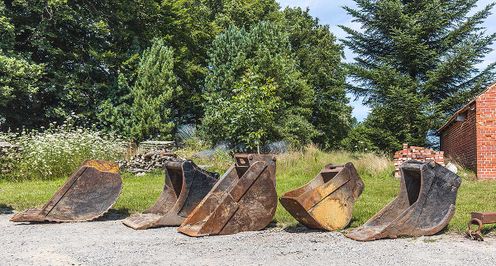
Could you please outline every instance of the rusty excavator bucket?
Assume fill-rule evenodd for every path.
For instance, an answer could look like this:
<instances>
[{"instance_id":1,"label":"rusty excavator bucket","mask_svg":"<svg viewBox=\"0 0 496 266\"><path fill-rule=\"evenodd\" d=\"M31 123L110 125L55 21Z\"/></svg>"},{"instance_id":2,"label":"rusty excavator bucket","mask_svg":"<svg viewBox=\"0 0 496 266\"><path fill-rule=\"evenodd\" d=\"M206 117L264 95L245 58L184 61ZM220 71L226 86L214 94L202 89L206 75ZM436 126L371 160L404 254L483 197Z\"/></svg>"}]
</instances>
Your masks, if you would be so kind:
<instances>
[{"instance_id":1,"label":"rusty excavator bucket","mask_svg":"<svg viewBox=\"0 0 496 266\"><path fill-rule=\"evenodd\" d=\"M455 212L455 203L458 189L461 183L461 178L446 168L433 162L427 163L423 163L415 161L409 161L400 166L401 180L400 195L380 211L362 226L350 232L346 236L352 239L360 241L367 241L385 238L395 238L403 236L416 236L433 235L439 232L448 225Z\"/></svg>"},{"instance_id":2,"label":"rusty excavator bucket","mask_svg":"<svg viewBox=\"0 0 496 266\"><path fill-rule=\"evenodd\" d=\"M170 161L165 163L165 186L160 196L154 205L142 214L133 215L123 221L124 224L134 229L138 230L164 226L179 226L217 182L218 174L209 172L202 169L195 165L192 161L186 160L182 161Z\"/></svg>"},{"instance_id":3,"label":"rusty excavator bucket","mask_svg":"<svg viewBox=\"0 0 496 266\"><path fill-rule=\"evenodd\" d=\"M117 199L121 191L122 185L122 180L119 174L119 166L111 162L95 160L87 160L80 167L65 183L55 194L43 208L39 209L30 209L24 212L16 214L10 220L14 222L71 222L88 221L93 220L101 216L110 209Z\"/></svg>"},{"instance_id":4,"label":"rusty excavator bucket","mask_svg":"<svg viewBox=\"0 0 496 266\"><path fill-rule=\"evenodd\" d=\"M276 183L275 176L276 166L275 157L271 155L245 154L237 154L235 157L236 163L230 167L226 173L222 176L218 182L181 225L178 229L178 231L187 235L192 236L222 235L233 234L244 231L252 231L264 229L272 221L277 205Z\"/></svg>"},{"instance_id":5,"label":"rusty excavator bucket","mask_svg":"<svg viewBox=\"0 0 496 266\"><path fill-rule=\"evenodd\" d=\"M310 228L332 231L341 229L347 226L351 220L354 204L363 191L364 185L352 163L348 163L343 166L339 166L327 165L314 179L304 186L292 191L285 193L280 199L281 204L294 218L302 224Z\"/></svg>"}]
</instances>

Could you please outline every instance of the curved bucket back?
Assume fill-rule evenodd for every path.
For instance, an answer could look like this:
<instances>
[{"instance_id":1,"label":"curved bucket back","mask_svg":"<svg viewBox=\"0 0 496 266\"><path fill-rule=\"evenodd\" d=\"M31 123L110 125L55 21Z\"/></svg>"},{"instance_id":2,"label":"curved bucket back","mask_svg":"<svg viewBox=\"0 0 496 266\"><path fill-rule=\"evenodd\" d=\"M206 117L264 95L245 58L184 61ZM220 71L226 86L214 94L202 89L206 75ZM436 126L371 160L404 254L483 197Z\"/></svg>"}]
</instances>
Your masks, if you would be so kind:
<instances>
[{"instance_id":1,"label":"curved bucket back","mask_svg":"<svg viewBox=\"0 0 496 266\"><path fill-rule=\"evenodd\" d=\"M351 220L354 204L356 200L362 193L364 185L352 163L348 163L343 166L338 166L328 165L311 181L304 186L284 194L280 199L281 204L294 218L302 224L310 228L332 231L341 229L347 226Z\"/></svg>"},{"instance_id":2,"label":"curved bucket back","mask_svg":"<svg viewBox=\"0 0 496 266\"><path fill-rule=\"evenodd\" d=\"M455 211L455 203L458 189L461 183L461 178L444 167L433 162L425 163L414 161L409 161L400 166L401 180L400 195L362 226L350 232L346 236L355 240L364 241L386 238L396 238L402 236L415 236L434 235L446 227L453 216Z\"/></svg>"},{"instance_id":3,"label":"curved bucket back","mask_svg":"<svg viewBox=\"0 0 496 266\"><path fill-rule=\"evenodd\" d=\"M275 157L271 155L243 154L237 154L235 157L236 163L230 167L208 194L181 225L178 229L178 231L190 236L222 235L238 233L238 232L260 230L264 228L272 221L277 205L277 196L275 186Z\"/></svg>"},{"instance_id":4,"label":"curved bucket back","mask_svg":"<svg viewBox=\"0 0 496 266\"><path fill-rule=\"evenodd\" d=\"M142 214L133 215L122 222L126 225L138 230L164 226L179 226L190 213L207 194L217 181L218 174L209 172L202 169L197 166L191 161L174 161L166 162L164 166L165 170L165 184L163 190L155 204Z\"/></svg>"},{"instance_id":5,"label":"curved bucket back","mask_svg":"<svg viewBox=\"0 0 496 266\"><path fill-rule=\"evenodd\" d=\"M14 215L10 220L16 222L40 222L47 221L62 222L87 221L95 219L101 216L110 209L117 199L122 189L122 181L119 172L119 166L111 162L94 160L90 160L84 162L80 167L65 183L55 194L43 208L39 209L30 209L24 212Z\"/></svg>"}]
</instances>

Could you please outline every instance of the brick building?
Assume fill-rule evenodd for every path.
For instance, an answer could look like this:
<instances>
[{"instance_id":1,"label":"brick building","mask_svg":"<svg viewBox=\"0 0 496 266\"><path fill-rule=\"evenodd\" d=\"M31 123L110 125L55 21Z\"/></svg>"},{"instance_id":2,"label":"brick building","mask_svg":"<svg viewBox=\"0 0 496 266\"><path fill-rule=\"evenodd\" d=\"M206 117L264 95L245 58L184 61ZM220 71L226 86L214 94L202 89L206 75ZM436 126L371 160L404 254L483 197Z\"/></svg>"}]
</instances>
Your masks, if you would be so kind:
<instances>
[{"instance_id":1,"label":"brick building","mask_svg":"<svg viewBox=\"0 0 496 266\"><path fill-rule=\"evenodd\" d=\"M496 84L493 84L482 93L453 115L444 126L438 130L441 142L441 150L445 152L445 156L476 172L479 179L496 179Z\"/></svg>"}]
</instances>

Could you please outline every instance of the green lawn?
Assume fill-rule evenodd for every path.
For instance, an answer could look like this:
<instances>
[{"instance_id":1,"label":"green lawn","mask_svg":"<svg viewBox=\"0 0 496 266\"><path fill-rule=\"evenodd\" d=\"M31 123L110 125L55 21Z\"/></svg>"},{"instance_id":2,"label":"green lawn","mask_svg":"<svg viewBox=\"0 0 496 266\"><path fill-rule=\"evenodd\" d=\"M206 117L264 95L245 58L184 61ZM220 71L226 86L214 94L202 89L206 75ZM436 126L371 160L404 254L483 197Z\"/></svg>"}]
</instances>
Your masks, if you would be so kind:
<instances>
[{"instance_id":1,"label":"green lawn","mask_svg":"<svg viewBox=\"0 0 496 266\"><path fill-rule=\"evenodd\" d=\"M304 184L318 173L325 163L337 163L353 161L365 183L365 190L355 206L354 215L351 227L356 227L362 224L395 197L399 189L399 181L391 176L393 169L390 161L384 158L371 155L353 155L345 152L323 153L313 148L304 153L294 153L282 156L277 161L277 190L280 195L285 192ZM496 182L472 180L468 177L464 177L458 193L456 214L448 227L448 231L461 232L465 230L471 211L496 211ZM163 174L158 172L139 177L124 173L124 189L113 209L126 214L143 211L153 203L162 189L164 181ZM43 205L64 181L64 178L51 181L34 181L14 182L0 181L0 206L5 206L20 210ZM297 222L279 205L275 219L279 226L294 226ZM198 165L205 165L220 172L227 168L230 162L224 160L211 165L208 161L197 160ZM489 227L485 232L495 228ZM462 173L462 177L470 175Z\"/></svg>"}]
</instances>

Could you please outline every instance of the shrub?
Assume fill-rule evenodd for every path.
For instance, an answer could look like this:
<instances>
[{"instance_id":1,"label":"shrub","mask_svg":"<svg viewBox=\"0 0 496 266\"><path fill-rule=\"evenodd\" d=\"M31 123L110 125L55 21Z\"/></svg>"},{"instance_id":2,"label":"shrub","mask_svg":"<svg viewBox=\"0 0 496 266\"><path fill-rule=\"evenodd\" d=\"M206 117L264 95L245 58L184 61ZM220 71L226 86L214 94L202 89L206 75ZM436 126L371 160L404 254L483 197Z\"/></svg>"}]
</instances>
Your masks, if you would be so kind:
<instances>
[{"instance_id":1,"label":"shrub","mask_svg":"<svg viewBox=\"0 0 496 266\"><path fill-rule=\"evenodd\" d=\"M25 131L15 134L9 134L3 133L2 136L21 148L18 152L7 154L4 159L15 163L9 173L5 174L4 177L13 180L44 179L42 180L64 177L71 173L84 161L90 159L115 160L123 157L125 150L123 142L119 137L92 129L76 127L69 125L53 126L42 132L36 131Z\"/></svg>"}]
</instances>

